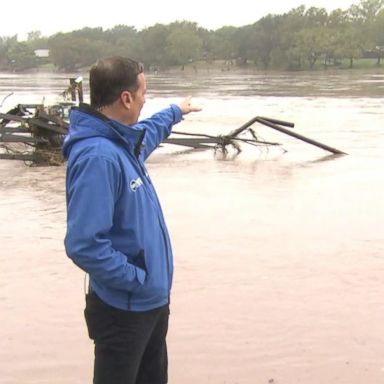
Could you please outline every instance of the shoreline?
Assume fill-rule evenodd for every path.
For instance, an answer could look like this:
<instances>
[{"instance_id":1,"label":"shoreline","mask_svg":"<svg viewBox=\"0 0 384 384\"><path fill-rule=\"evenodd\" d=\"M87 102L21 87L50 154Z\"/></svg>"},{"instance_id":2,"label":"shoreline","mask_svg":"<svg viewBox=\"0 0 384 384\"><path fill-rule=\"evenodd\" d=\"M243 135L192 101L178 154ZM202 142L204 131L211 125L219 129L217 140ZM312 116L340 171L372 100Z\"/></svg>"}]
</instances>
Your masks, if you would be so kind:
<instances>
[{"instance_id":1,"label":"shoreline","mask_svg":"<svg viewBox=\"0 0 384 384\"><path fill-rule=\"evenodd\" d=\"M237 74L246 73L267 73L271 74L282 73L298 74L303 73L336 72L364 72L369 73L384 72L384 65L379 66L375 65L376 60L370 59L369 64L366 59L355 60L355 65L351 68L347 65L341 64L337 66L333 65L325 66L319 63L313 68L292 69L276 68L260 68L252 63L244 65L238 65L232 61L225 61L221 60L210 63L209 62L199 61L195 63L190 63L183 65L171 66L166 68L162 68L155 66L151 66L144 71L149 74L197 74L201 72L229 74L233 73ZM79 68L73 71L68 71L56 70L54 67L45 65L46 66L39 67L26 71L8 71L4 69L0 69L0 74L64 74L68 73L79 74L89 71L89 67L85 67Z\"/></svg>"}]
</instances>

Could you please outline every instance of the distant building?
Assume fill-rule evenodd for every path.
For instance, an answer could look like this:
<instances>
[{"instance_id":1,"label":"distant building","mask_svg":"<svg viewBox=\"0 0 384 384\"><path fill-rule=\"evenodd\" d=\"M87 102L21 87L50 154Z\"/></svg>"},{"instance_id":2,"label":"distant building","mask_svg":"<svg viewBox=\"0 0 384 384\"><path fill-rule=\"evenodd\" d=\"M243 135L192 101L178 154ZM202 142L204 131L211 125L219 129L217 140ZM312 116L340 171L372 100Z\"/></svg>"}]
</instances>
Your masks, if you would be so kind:
<instances>
[{"instance_id":1,"label":"distant building","mask_svg":"<svg viewBox=\"0 0 384 384\"><path fill-rule=\"evenodd\" d=\"M48 58L49 56L49 49L36 49L34 52L36 56L36 57L43 58Z\"/></svg>"}]
</instances>

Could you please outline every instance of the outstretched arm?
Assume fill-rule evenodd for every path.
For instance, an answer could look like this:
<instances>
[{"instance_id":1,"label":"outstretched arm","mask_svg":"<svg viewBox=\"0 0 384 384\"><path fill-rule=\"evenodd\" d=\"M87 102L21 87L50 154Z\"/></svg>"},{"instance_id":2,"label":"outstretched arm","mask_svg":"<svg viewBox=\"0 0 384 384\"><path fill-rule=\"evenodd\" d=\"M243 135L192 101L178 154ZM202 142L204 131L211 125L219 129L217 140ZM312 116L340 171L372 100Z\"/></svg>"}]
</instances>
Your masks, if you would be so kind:
<instances>
[{"instance_id":1,"label":"outstretched arm","mask_svg":"<svg viewBox=\"0 0 384 384\"><path fill-rule=\"evenodd\" d=\"M179 105L173 104L168 108L161 111L155 114L150 118L143 120L138 123L146 132L144 141L145 145L143 149L144 160L155 150L160 143L170 135L173 126L182 120L182 116L193 112L197 112L202 109L192 103L192 97L190 96L182 101Z\"/></svg>"}]
</instances>

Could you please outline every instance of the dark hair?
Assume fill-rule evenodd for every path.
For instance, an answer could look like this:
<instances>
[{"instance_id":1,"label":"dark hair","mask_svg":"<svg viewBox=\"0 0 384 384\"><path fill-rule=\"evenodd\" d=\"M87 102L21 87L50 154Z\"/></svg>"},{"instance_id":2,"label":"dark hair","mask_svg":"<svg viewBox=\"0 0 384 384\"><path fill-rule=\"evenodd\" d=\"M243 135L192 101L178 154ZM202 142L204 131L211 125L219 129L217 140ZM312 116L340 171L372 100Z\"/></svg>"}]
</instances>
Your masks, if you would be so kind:
<instances>
[{"instance_id":1,"label":"dark hair","mask_svg":"<svg viewBox=\"0 0 384 384\"><path fill-rule=\"evenodd\" d=\"M124 90L128 90L134 93L138 88L137 76L143 72L143 65L132 59L116 56L98 60L91 68L89 81L90 85L90 92L91 106L96 109L110 105L117 100L120 95Z\"/></svg>"}]
</instances>

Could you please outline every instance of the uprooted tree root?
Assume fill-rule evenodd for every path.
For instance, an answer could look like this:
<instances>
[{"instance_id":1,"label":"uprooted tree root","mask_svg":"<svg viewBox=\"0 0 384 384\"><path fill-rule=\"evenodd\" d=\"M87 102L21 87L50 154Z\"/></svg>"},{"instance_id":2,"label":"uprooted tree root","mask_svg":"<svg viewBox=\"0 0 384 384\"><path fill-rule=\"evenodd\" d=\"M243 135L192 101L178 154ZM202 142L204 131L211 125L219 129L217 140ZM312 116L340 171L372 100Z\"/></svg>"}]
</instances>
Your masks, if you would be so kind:
<instances>
[{"instance_id":1,"label":"uprooted tree root","mask_svg":"<svg viewBox=\"0 0 384 384\"><path fill-rule=\"evenodd\" d=\"M232 139L226 136L219 136L217 145L214 148L214 152L216 155L219 151L221 153L223 157L227 156L229 152L228 147L234 148L235 152L235 156L236 156L241 153L241 148L239 144Z\"/></svg>"}]
</instances>

